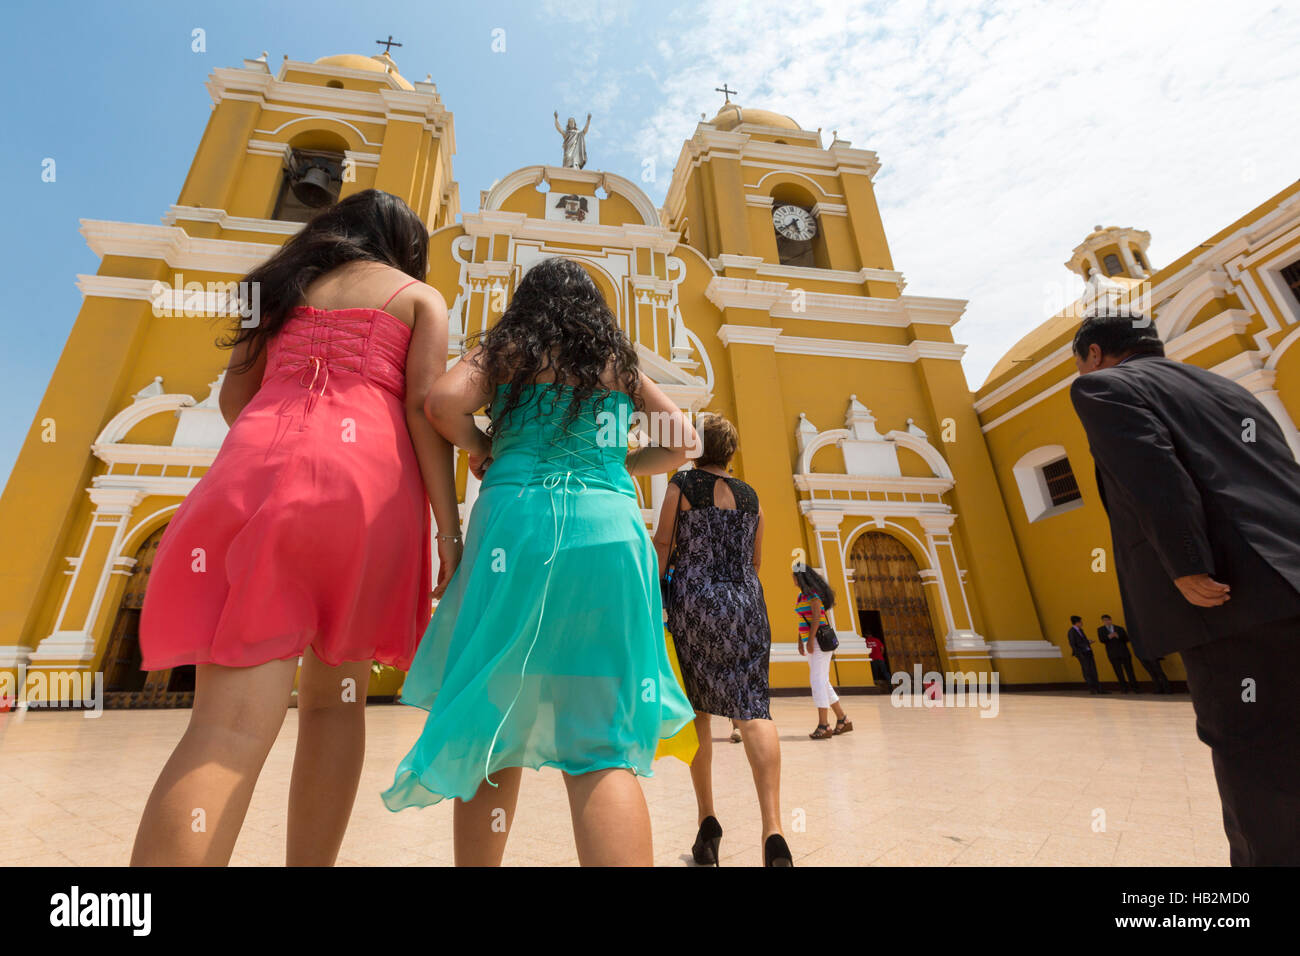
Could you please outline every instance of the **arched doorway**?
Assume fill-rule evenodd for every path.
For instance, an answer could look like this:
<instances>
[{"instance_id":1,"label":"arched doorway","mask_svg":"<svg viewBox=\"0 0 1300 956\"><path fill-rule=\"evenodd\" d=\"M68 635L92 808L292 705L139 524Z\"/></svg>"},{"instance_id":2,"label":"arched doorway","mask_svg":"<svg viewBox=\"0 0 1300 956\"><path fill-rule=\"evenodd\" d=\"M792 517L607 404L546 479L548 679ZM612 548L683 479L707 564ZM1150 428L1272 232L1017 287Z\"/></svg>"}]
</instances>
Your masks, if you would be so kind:
<instances>
[{"instance_id":1,"label":"arched doorway","mask_svg":"<svg viewBox=\"0 0 1300 956\"><path fill-rule=\"evenodd\" d=\"M942 672L930 611L916 560L899 540L884 532L865 532L852 542L848 558L854 577L854 595L859 622L864 636L873 633L883 641L890 671L911 673L918 662L923 673L929 671Z\"/></svg>"},{"instance_id":2,"label":"arched doorway","mask_svg":"<svg viewBox=\"0 0 1300 956\"><path fill-rule=\"evenodd\" d=\"M136 553L136 563L127 584L101 666L104 676L105 707L112 708L155 707L179 707L192 705L196 669L189 665L158 672L145 672L140 669L139 620L154 558L165 527L157 530L144 541Z\"/></svg>"}]
</instances>

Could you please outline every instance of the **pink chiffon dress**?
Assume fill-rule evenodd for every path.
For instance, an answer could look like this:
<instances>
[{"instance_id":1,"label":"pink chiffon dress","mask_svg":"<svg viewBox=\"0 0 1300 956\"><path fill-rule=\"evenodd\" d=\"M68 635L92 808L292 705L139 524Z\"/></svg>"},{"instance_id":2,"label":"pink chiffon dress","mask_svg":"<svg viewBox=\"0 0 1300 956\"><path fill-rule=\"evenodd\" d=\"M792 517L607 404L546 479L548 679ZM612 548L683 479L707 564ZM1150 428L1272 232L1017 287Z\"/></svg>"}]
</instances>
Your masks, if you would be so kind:
<instances>
[{"instance_id":1,"label":"pink chiffon dress","mask_svg":"<svg viewBox=\"0 0 1300 956\"><path fill-rule=\"evenodd\" d=\"M405 363L411 328L381 308L323 310L299 305L269 343L262 385L232 426L212 466L184 500L160 541L142 611L140 641L144 671L203 663L243 667L300 656L309 645L326 665L374 659L407 670L431 612L430 508L405 420Z\"/></svg>"}]
</instances>

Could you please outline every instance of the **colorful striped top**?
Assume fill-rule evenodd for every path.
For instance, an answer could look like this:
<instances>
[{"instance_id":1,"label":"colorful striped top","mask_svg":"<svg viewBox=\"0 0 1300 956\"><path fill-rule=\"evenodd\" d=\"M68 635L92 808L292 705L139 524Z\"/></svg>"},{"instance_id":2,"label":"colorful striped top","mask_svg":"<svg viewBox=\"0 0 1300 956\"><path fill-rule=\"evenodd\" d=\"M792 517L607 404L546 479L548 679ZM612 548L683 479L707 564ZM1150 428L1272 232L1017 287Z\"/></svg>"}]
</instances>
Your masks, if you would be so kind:
<instances>
[{"instance_id":1,"label":"colorful striped top","mask_svg":"<svg viewBox=\"0 0 1300 956\"><path fill-rule=\"evenodd\" d=\"M809 637L810 625L808 618L811 617L812 603L812 597L804 592L800 592L795 609L799 619L798 629L800 638L805 639ZM821 612L821 622L828 623L824 607Z\"/></svg>"}]
</instances>

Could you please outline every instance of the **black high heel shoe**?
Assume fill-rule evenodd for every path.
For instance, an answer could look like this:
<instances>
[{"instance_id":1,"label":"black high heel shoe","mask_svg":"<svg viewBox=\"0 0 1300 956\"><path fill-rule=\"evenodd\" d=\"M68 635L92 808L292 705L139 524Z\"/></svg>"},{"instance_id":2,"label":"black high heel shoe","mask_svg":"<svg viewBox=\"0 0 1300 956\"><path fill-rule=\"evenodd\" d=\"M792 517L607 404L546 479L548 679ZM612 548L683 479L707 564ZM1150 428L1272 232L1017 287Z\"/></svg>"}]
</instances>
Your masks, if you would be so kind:
<instances>
[{"instance_id":1,"label":"black high heel shoe","mask_svg":"<svg viewBox=\"0 0 1300 956\"><path fill-rule=\"evenodd\" d=\"M702 866L711 865L717 867L719 863L718 851L723 830L714 816L708 816L700 825L696 840L692 848L692 854L695 864Z\"/></svg>"},{"instance_id":2,"label":"black high heel shoe","mask_svg":"<svg viewBox=\"0 0 1300 956\"><path fill-rule=\"evenodd\" d=\"M764 858L766 867L792 867L793 863L791 854L788 845L781 834L772 834L766 840L764 846Z\"/></svg>"}]
</instances>

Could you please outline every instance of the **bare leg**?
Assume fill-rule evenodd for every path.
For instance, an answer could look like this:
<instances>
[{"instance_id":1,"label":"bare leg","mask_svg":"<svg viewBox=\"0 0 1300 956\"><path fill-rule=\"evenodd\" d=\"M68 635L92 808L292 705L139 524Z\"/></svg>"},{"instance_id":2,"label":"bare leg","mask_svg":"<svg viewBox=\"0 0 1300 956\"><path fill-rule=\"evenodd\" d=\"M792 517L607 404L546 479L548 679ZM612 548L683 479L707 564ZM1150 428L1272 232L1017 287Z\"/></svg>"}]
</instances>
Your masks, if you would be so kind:
<instances>
[{"instance_id":1,"label":"bare leg","mask_svg":"<svg viewBox=\"0 0 1300 956\"><path fill-rule=\"evenodd\" d=\"M139 826L132 855L132 865L227 865L233 851L260 771L282 724L289 700L297 660L286 660L242 669L206 663L197 667L195 700L189 726L154 785Z\"/></svg>"},{"instance_id":2,"label":"bare leg","mask_svg":"<svg viewBox=\"0 0 1300 956\"><path fill-rule=\"evenodd\" d=\"M782 834L780 803L780 771L781 761L778 730L771 719L753 719L743 721L742 738L757 791L762 819L762 840L774 833Z\"/></svg>"},{"instance_id":3,"label":"bare leg","mask_svg":"<svg viewBox=\"0 0 1300 956\"><path fill-rule=\"evenodd\" d=\"M818 710L818 721L819 725L829 725L829 708L819 707Z\"/></svg>"},{"instance_id":4,"label":"bare leg","mask_svg":"<svg viewBox=\"0 0 1300 956\"><path fill-rule=\"evenodd\" d=\"M579 775L565 775L579 860L582 866L653 866L653 855L650 818L639 781L632 771L624 769L607 769Z\"/></svg>"},{"instance_id":5,"label":"bare leg","mask_svg":"<svg viewBox=\"0 0 1300 956\"><path fill-rule=\"evenodd\" d=\"M845 719L846 715L844 710L838 700L831 705L831 708L838 719Z\"/></svg>"},{"instance_id":6,"label":"bare leg","mask_svg":"<svg viewBox=\"0 0 1300 956\"><path fill-rule=\"evenodd\" d=\"M712 756L711 715L696 711L695 725L698 741L698 750L690 766L690 771L697 802L697 824L701 823L708 817L714 815L711 767Z\"/></svg>"},{"instance_id":7,"label":"bare leg","mask_svg":"<svg viewBox=\"0 0 1300 956\"><path fill-rule=\"evenodd\" d=\"M309 647L304 654L298 696L298 734L289 798L286 859L289 866L333 866L351 815L364 758L366 692L371 672L371 662L348 662L334 668L324 664Z\"/></svg>"},{"instance_id":8,"label":"bare leg","mask_svg":"<svg viewBox=\"0 0 1300 956\"><path fill-rule=\"evenodd\" d=\"M514 819L522 773L522 768L515 767L495 770L491 781L499 786L494 787L485 780L479 787L473 799L469 801L455 800L453 814L455 866L478 867L491 867L500 866Z\"/></svg>"}]
</instances>

